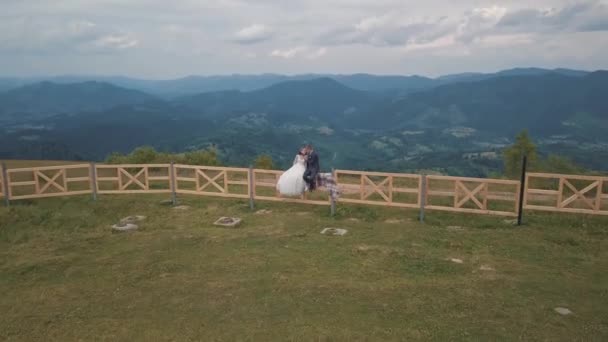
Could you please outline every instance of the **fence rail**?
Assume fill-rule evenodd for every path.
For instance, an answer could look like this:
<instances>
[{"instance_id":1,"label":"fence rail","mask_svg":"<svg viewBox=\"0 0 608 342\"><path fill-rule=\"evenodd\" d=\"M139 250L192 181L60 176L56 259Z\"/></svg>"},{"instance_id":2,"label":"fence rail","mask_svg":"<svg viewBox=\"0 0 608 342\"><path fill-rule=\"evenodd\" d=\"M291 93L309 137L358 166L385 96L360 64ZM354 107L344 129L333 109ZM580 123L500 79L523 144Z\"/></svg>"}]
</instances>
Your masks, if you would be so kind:
<instances>
[{"instance_id":1,"label":"fence rail","mask_svg":"<svg viewBox=\"0 0 608 342\"><path fill-rule=\"evenodd\" d=\"M598 215L608 215L608 191L604 189L608 184L608 177L573 175L567 175L547 173L528 173L526 180L526 191L524 197L524 208L531 210L549 211L558 212L580 213Z\"/></svg>"},{"instance_id":2,"label":"fence rail","mask_svg":"<svg viewBox=\"0 0 608 342\"><path fill-rule=\"evenodd\" d=\"M520 181L442 176L427 176L426 188L426 200L425 209L485 214L508 216L517 216Z\"/></svg>"},{"instance_id":3,"label":"fence rail","mask_svg":"<svg viewBox=\"0 0 608 342\"><path fill-rule=\"evenodd\" d=\"M124 164L114 165L77 164L71 165L7 169L3 167L0 173L0 197L4 197L6 201L13 200L88 194L107 194L174 193L270 201L279 201L323 205L331 205L330 197L324 192L306 193L298 198L284 198L276 190L276 184L283 171L244 168L184 165L178 164ZM520 196L520 181L509 180L360 171L336 170L333 175L342 194L337 202L371 205L506 216L517 216ZM527 173L523 197L523 209L531 210L598 215L608 215L608 177L543 173Z\"/></svg>"},{"instance_id":4,"label":"fence rail","mask_svg":"<svg viewBox=\"0 0 608 342\"><path fill-rule=\"evenodd\" d=\"M11 199L27 199L73 195L86 194L91 193L91 181L88 164L80 164L76 165L69 165L58 167L43 167L8 169L6 171L6 185L7 183L6 195Z\"/></svg>"}]
</instances>

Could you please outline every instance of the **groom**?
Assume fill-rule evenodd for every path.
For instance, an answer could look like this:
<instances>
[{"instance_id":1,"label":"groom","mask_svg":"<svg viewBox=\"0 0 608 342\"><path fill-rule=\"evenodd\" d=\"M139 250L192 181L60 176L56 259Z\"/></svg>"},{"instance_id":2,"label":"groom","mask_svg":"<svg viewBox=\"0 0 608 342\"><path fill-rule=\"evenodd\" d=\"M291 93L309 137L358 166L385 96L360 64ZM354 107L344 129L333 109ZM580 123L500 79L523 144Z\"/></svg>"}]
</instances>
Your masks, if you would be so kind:
<instances>
[{"instance_id":1,"label":"groom","mask_svg":"<svg viewBox=\"0 0 608 342\"><path fill-rule=\"evenodd\" d=\"M319 158L318 154L314 150L312 145L309 144L304 147L306 156L306 169L304 173L303 177L308 186L308 188L311 192L316 189L317 183L317 177L320 171Z\"/></svg>"}]
</instances>

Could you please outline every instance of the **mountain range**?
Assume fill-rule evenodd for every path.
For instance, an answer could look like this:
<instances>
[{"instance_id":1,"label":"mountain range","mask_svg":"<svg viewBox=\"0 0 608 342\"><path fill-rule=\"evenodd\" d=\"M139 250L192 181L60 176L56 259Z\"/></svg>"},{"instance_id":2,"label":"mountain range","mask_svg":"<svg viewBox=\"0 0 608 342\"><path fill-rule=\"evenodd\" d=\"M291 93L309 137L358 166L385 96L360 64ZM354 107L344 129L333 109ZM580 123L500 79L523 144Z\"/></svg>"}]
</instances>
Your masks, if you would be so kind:
<instances>
[{"instance_id":1,"label":"mountain range","mask_svg":"<svg viewBox=\"0 0 608 342\"><path fill-rule=\"evenodd\" d=\"M559 153L569 156L585 166L593 168L608 168L607 158L597 158L608 153L608 90L608 71L589 72L565 69L518 68L491 74L468 73L429 78L419 76L345 75L242 75L207 77L194 76L176 80L149 81L118 77L65 76L46 79L0 78L0 154L0 158L68 158L102 159L113 151L126 152L139 145L151 145L162 150L179 151L215 145L228 163L245 166L259 153L270 153L280 166L286 166L292 158L293 150L303 142L314 142L332 167L403 171L424 168L436 168L460 174L483 175L500 169L499 151L522 129L528 129L538 142L542 153Z\"/></svg>"}]
</instances>

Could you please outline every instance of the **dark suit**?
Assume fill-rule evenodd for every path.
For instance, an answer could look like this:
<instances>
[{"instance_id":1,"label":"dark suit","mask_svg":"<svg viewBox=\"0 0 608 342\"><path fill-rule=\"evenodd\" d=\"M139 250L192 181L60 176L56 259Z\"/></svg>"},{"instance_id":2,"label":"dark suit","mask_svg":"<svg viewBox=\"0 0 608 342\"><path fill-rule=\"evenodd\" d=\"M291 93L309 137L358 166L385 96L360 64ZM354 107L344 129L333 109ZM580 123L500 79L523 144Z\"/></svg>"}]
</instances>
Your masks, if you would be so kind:
<instances>
[{"instance_id":1,"label":"dark suit","mask_svg":"<svg viewBox=\"0 0 608 342\"><path fill-rule=\"evenodd\" d=\"M309 187L310 192L316 188L316 180L318 175L320 171L319 158L318 154L313 150L308 156L306 162L306 169L303 177Z\"/></svg>"}]
</instances>

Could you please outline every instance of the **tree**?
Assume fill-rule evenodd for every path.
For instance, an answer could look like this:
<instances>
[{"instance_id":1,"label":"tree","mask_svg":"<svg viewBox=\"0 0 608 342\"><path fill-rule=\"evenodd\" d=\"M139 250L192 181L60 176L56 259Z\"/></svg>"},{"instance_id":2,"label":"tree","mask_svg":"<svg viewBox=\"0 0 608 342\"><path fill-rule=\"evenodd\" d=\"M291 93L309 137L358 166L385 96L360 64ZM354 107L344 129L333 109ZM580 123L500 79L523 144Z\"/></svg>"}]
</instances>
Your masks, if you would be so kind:
<instances>
[{"instance_id":1,"label":"tree","mask_svg":"<svg viewBox=\"0 0 608 342\"><path fill-rule=\"evenodd\" d=\"M522 166L522 162L523 156L527 156L528 160L528 165L533 166L537 160L536 147L529 135L527 130L523 130L516 136L514 144L506 148L503 152L504 169L505 175L509 178L517 178L520 174Z\"/></svg>"},{"instance_id":2,"label":"tree","mask_svg":"<svg viewBox=\"0 0 608 342\"><path fill-rule=\"evenodd\" d=\"M189 165L212 166L219 166L220 164L217 151L215 148L210 148L208 149L204 149L185 153L184 158L184 163Z\"/></svg>"},{"instance_id":3,"label":"tree","mask_svg":"<svg viewBox=\"0 0 608 342\"><path fill-rule=\"evenodd\" d=\"M155 163L158 156L157 151L153 147L147 146L143 146L135 149L127 156L130 163L138 164Z\"/></svg>"},{"instance_id":4,"label":"tree","mask_svg":"<svg viewBox=\"0 0 608 342\"><path fill-rule=\"evenodd\" d=\"M560 173L565 174L580 174L587 172L583 168L577 165L573 162L569 158L561 156L550 154L542 163L542 170L546 172Z\"/></svg>"},{"instance_id":5,"label":"tree","mask_svg":"<svg viewBox=\"0 0 608 342\"><path fill-rule=\"evenodd\" d=\"M270 156L266 154L262 154L257 157L254 162L254 167L258 169L265 169L270 170L274 169L274 163L271 156Z\"/></svg>"}]
</instances>

